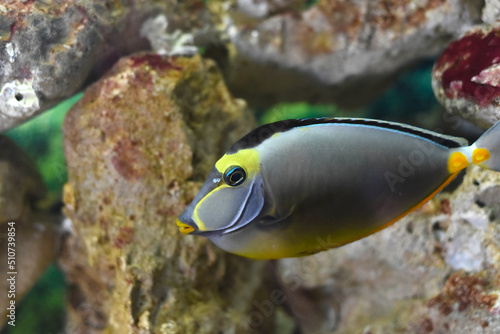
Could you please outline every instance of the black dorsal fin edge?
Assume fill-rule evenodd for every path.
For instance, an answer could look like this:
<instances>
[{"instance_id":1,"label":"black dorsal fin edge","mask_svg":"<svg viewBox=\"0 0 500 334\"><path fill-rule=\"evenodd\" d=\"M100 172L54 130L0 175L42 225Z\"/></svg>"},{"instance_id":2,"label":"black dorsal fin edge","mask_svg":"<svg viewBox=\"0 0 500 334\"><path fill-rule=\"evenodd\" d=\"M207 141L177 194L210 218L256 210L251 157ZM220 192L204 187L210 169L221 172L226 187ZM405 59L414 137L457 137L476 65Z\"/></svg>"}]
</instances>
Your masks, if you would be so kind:
<instances>
[{"instance_id":1,"label":"black dorsal fin edge","mask_svg":"<svg viewBox=\"0 0 500 334\"><path fill-rule=\"evenodd\" d=\"M346 124L370 126L389 129L421 137L443 146L450 148L456 148L469 145L466 139L442 134L410 125L399 123L381 120L362 118L334 117L326 117L322 118L291 119L279 121L263 125L253 130L243 137L228 150L227 154L232 154L242 149L254 148L272 136L277 133L284 132L297 128L325 124Z\"/></svg>"}]
</instances>

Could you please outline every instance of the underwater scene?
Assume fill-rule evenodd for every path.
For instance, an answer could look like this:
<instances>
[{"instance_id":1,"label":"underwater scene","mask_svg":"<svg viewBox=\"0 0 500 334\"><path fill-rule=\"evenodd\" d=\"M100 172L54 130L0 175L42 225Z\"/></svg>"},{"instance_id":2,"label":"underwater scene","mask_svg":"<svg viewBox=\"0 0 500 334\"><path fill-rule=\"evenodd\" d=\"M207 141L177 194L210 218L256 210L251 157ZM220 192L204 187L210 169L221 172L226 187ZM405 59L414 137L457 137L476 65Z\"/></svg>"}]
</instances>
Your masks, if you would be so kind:
<instances>
[{"instance_id":1,"label":"underwater scene","mask_svg":"<svg viewBox=\"0 0 500 334\"><path fill-rule=\"evenodd\" d=\"M163 334L500 334L500 122L500 1L455 0L127 0L1 0L0 13L0 334L158 333Z\"/></svg>"}]
</instances>

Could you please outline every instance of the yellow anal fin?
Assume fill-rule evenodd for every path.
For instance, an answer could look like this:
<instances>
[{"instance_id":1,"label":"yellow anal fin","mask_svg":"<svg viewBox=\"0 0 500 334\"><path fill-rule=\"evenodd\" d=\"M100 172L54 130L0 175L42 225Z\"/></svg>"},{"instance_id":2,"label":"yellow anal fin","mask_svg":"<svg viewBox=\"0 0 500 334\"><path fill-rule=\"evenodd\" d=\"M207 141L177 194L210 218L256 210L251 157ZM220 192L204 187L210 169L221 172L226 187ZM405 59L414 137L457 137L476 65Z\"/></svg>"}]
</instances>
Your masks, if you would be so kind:
<instances>
[{"instance_id":1,"label":"yellow anal fin","mask_svg":"<svg viewBox=\"0 0 500 334\"><path fill-rule=\"evenodd\" d=\"M472 156L472 160L474 164L478 164L487 160L490 158L490 154L488 150L484 148L476 148L473 152Z\"/></svg>"},{"instance_id":2,"label":"yellow anal fin","mask_svg":"<svg viewBox=\"0 0 500 334\"><path fill-rule=\"evenodd\" d=\"M465 168L469 165L469 163L466 157L463 153L459 152L453 152L450 156L448 160L448 171L452 174L456 173L461 170Z\"/></svg>"}]
</instances>

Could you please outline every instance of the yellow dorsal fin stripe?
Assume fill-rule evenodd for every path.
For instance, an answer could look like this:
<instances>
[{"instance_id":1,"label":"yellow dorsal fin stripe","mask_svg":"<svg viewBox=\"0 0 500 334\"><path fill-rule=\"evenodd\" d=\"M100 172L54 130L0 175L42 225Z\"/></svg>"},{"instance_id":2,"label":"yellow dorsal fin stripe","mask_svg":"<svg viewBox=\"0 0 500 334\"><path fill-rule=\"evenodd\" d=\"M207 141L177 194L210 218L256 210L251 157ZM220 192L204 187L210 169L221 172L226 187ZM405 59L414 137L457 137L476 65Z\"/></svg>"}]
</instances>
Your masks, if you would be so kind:
<instances>
[{"instance_id":1,"label":"yellow dorsal fin stripe","mask_svg":"<svg viewBox=\"0 0 500 334\"><path fill-rule=\"evenodd\" d=\"M488 150L484 148L477 148L473 151L472 160L474 164L478 164L487 160L490 158L490 154Z\"/></svg>"},{"instance_id":2,"label":"yellow dorsal fin stripe","mask_svg":"<svg viewBox=\"0 0 500 334\"><path fill-rule=\"evenodd\" d=\"M461 170L465 168L469 165L469 163L466 157L463 153L459 152L453 152L450 156L448 160L448 171L452 174L456 173Z\"/></svg>"}]
</instances>

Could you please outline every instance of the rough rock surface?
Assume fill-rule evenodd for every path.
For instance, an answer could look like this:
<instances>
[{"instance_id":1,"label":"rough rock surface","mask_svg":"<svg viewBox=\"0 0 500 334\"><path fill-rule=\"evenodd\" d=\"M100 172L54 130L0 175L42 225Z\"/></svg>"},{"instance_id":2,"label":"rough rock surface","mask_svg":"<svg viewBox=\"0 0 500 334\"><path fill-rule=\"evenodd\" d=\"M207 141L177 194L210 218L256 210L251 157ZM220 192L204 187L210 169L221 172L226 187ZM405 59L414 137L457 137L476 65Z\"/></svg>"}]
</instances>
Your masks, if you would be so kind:
<instances>
[{"instance_id":1,"label":"rough rock surface","mask_svg":"<svg viewBox=\"0 0 500 334\"><path fill-rule=\"evenodd\" d=\"M500 17L500 1L498 0L486 0L485 3L482 14L482 19L484 23L488 23L490 24L494 23L498 21Z\"/></svg>"},{"instance_id":2,"label":"rough rock surface","mask_svg":"<svg viewBox=\"0 0 500 334\"><path fill-rule=\"evenodd\" d=\"M330 333L334 328L336 333L418 333L495 334L500 326L500 174L475 167L469 169L461 185L451 193L442 193L417 212L411 214L392 226L374 235L343 247L303 258L279 260L277 275L287 296L287 303L292 309L305 303L323 306L294 310L305 333ZM310 322L311 316L316 319L321 318L321 322ZM320 295L310 291L324 291Z\"/></svg>"},{"instance_id":3,"label":"rough rock surface","mask_svg":"<svg viewBox=\"0 0 500 334\"><path fill-rule=\"evenodd\" d=\"M35 200L41 199L45 193L45 187L41 177L34 164L28 156L11 140L7 136L0 135L0 223L2 223L20 218L23 214L23 210Z\"/></svg>"},{"instance_id":4,"label":"rough rock surface","mask_svg":"<svg viewBox=\"0 0 500 334\"><path fill-rule=\"evenodd\" d=\"M64 145L68 168L68 183L65 188L65 211L74 228L74 233L68 235L59 262L69 281L70 320L67 331L73 333L218 333L273 332L275 313L266 318L253 309L253 301L262 299L270 293L266 284L264 263L240 258L217 249L204 238L181 235L175 223L176 218L193 198L215 160L223 154L230 144L255 126L254 120L243 102L230 96L214 63L199 58L169 57L165 58L151 54L138 54L120 60L110 73L88 89L83 97L67 115L64 125Z\"/></svg>"},{"instance_id":5,"label":"rough rock surface","mask_svg":"<svg viewBox=\"0 0 500 334\"><path fill-rule=\"evenodd\" d=\"M196 45L206 47L207 55L216 59L224 69L228 83L233 91L253 105L266 106L277 102L306 100L316 102L335 101L349 105L359 105L378 94L400 69L422 58L436 55L454 38L480 18L482 2L473 0L424 0L420 1L352 0L323 0L306 10L303 0L230 0L208 1L206 6L202 0L128 1L105 1L89 0L76 2L64 0L60 1L9 1L0 5L0 128L3 131L24 121L81 90L87 83L100 77L119 57L151 47L165 53L194 52L195 48L182 46L193 41Z\"/></svg>"},{"instance_id":6,"label":"rough rock surface","mask_svg":"<svg viewBox=\"0 0 500 334\"><path fill-rule=\"evenodd\" d=\"M16 223L12 225L7 222L1 222L0 227L0 268L3 273L3 278L0 282L0 289L3 293L0 297L0 328L7 321L13 320L6 317L7 307L12 299L8 295L8 291L14 291L15 295L16 307L18 307L22 299L30 290L41 277L49 265L54 259L60 244L60 232L58 222L58 217L46 213L38 212L31 212L27 207L21 216L17 219L10 221ZM15 227L15 263L12 268L8 265L9 247L12 249L12 244L9 245L8 237L9 227ZM11 281L6 280L15 275L15 289L12 289L10 285ZM16 275L6 274L9 272L16 272ZM17 321L22 321L24 320L17 317Z\"/></svg>"},{"instance_id":7,"label":"rough rock surface","mask_svg":"<svg viewBox=\"0 0 500 334\"><path fill-rule=\"evenodd\" d=\"M59 233L54 217L39 211L35 207L36 201L43 198L45 188L40 175L33 163L20 148L7 137L0 135L0 268L4 276L0 283L0 290L4 293L0 294L0 327L6 320L7 307L12 299L18 303L40 277L55 255ZM15 276L15 288L11 290L10 283L7 278L12 277L6 272L18 272ZM9 297L8 291L14 292L15 298ZM9 241L9 236L14 239Z\"/></svg>"},{"instance_id":8,"label":"rough rock surface","mask_svg":"<svg viewBox=\"0 0 500 334\"><path fill-rule=\"evenodd\" d=\"M147 40L140 35L142 23L160 13L168 15L172 28L190 27L192 29L202 26L208 19L201 0L176 1L172 0L160 1L79 1L64 0L60 1L9 1L0 3L0 84L0 132L22 122L79 91L87 80L100 76L115 62L122 56L138 50L146 50L149 46Z\"/></svg>"},{"instance_id":9,"label":"rough rock surface","mask_svg":"<svg viewBox=\"0 0 500 334\"><path fill-rule=\"evenodd\" d=\"M350 1L334 0L323 0L304 12L292 11L274 13L270 11L272 1L237 1L241 8L241 3L253 3L246 10L247 16L264 18L251 22L232 17L230 13L220 14L226 18L228 36L236 51L229 55L228 84L237 96L243 97L252 105L268 105L286 100L299 101L335 101L349 105L361 105L385 88L383 83L402 68L419 59L437 55L451 41L481 17L481 2L465 0L420 1L408 0L403 1L367 0ZM221 6L218 1L212 6Z\"/></svg>"},{"instance_id":10,"label":"rough rock surface","mask_svg":"<svg viewBox=\"0 0 500 334\"><path fill-rule=\"evenodd\" d=\"M500 117L500 36L499 38L500 24L477 26L466 32L464 36L450 44L436 62L432 74L432 85L436 96L449 112L455 113L464 118L485 128L491 127Z\"/></svg>"}]
</instances>

